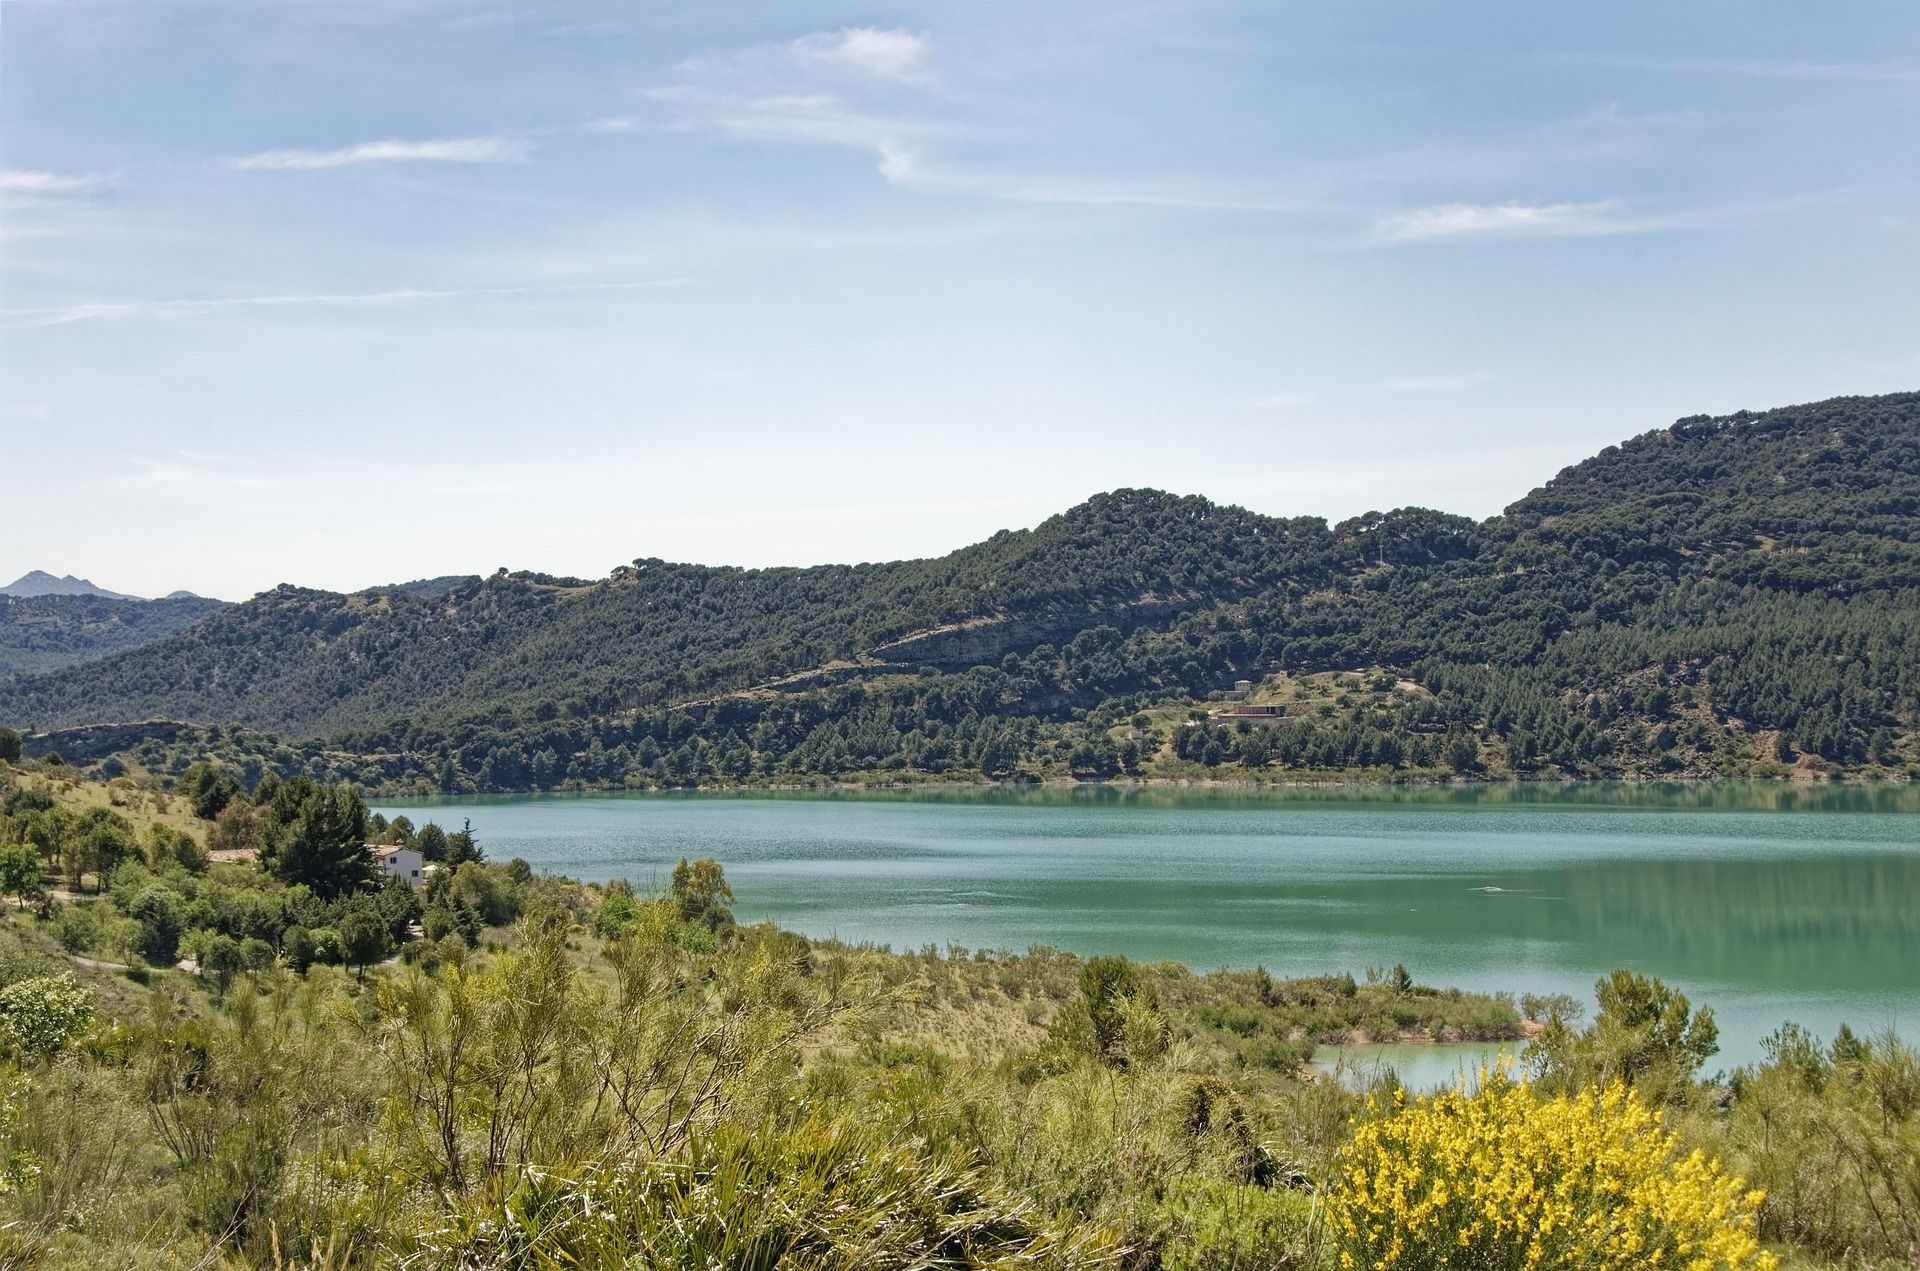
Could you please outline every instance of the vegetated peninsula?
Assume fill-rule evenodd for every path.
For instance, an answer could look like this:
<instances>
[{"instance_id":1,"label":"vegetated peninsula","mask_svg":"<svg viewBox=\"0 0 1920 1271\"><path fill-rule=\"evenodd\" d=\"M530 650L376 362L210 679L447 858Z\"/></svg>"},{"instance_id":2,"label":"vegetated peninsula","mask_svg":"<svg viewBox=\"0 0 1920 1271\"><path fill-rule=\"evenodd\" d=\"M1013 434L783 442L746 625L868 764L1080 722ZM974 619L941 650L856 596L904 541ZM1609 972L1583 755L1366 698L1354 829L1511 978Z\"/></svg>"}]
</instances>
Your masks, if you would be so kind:
<instances>
[{"instance_id":1,"label":"vegetated peninsula","mask_svg":"<svg viewBox=\"0 0 1920 1271\"><path fill-rule=\"evenodd\" d=\"M1679 421L1577 463L1486 522L1415 507L1349 519L1281 518L1146 489L1103 493L1027 531L1006 532L938 559L751 571L640 559L595 582L513 572L340 595L283 585L140 648L0 684L0 719L29 732L28 751L166 773L204 750L246 772L305 770L392 792L679 786L820 781L1119 779L1410 780L1467 777L1911 776L1920 772L1920 394L1902 393Z\"/></svg>"}]
</instances>

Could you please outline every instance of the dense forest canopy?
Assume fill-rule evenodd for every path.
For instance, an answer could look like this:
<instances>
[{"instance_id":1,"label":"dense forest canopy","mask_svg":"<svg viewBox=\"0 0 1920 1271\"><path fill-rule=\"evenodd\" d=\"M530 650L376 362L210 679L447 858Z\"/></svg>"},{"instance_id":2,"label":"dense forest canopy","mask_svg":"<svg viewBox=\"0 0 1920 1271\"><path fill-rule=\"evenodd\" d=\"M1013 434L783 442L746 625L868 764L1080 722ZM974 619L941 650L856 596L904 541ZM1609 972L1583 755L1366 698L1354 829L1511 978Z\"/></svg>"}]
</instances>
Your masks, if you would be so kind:
<instances>
[{"instance_id":1,"label":"dense forest canopy","mask_svg":"<svg viewBox=\"0 0 1920 1271\"><path fill-rule=\"evenodd\" d=\"M282 586L159 641L80 666L0 683L0 719L41 731L162 718L224 729L192 740L240 764L354 779L387 788L512 789L858 776L1269 775L1310 772L1721 775L1770 771L1911 772L1920 759L1920 393L1681 420L1576 464L1485 523L1422 508L1370 514L1329 526L1144 489L1104 493L1027 531L1005 532L939 559L752 571L640 559L597 582L509 572L341 595ZM1206 715L1209 699L1244 678L1286 711L1277 724ZM55 734L32 743L85 759L127 749L125 730ZM162 768L180 759L151 737L141 758Z\"/></svg>"},{"instance_id":2,"label":"dense forest canopy","mask_svg":"<svg viewBox=\"0 0 1920 1271\"><path fill-rule=\"evenodd\" d=\"M222 607L222 602L188 595L151 601L98 595L49 593L30 596L0 595L0 678L54 670L156 642L189 628Z\"/></svg>"}]
</instances>

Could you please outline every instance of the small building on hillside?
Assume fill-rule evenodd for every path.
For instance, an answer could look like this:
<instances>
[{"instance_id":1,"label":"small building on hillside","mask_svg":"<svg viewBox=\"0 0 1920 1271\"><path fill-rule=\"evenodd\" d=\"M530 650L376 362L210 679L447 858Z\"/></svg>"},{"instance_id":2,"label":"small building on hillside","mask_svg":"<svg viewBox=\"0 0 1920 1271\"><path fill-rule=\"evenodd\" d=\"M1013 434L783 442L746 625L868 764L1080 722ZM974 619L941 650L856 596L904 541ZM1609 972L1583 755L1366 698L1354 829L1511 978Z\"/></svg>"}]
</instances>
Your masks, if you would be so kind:
<instances>
[{"instance_id":1,"label":"small building on hillside","mask_svg":"<svg viewBox=\"0 0 1920 1271\"><path fill-rule=\"evenodd\" d=\"M1210 719L1217 724L1228 724L1243 722L1270 724L1278 722L1286 717L1286 705L1274 703L1250 703L1242 701L1223 709L1212 712Z\"/></svg>"},{"instance_id":2,"label":"small building on hillside","mask_svg":"<svg viewBox=\"0 0 1920 1271\"><path fill-rule=\"evenodd\" d=\"M387 878L397 878L413 887L423 886L425 881L425 862L420 852L412 848L395 845L369 845L369 849L376 867L383 881Z\"/></svg>"},{"instance_id":3,"label":"small building on hillside","mask_svg":"<svg viewBox=\"0 0 1920 1271\"><path fill-rule=\"evenodd\" d=\"M1244 678L1236 681L1232 690L1224 691L1221 695L1228 700L1235 701L1241 701L1248 697L1253 690L1253 682Z\"/></svg>"}]
</instances>

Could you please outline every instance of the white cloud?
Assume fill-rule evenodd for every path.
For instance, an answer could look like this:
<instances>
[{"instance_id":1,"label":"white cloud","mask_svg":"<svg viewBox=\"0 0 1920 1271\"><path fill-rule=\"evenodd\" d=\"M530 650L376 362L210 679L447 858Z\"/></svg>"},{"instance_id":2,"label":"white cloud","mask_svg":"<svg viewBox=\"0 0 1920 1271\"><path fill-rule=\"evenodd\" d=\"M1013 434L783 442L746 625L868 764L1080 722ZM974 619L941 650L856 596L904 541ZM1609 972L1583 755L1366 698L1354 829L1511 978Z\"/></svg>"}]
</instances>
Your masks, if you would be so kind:
<instances>
[{"instance_id":1,"label":"white cloud","mask_svg":"<svg viewBox=\"0 0 1920 1271\"><path fill-rule=\"evenodd\" d=\"M958 98L930 91L929 39L900 29L849 28L834 32L816 32L783 44L765 44L682 60L676 81L648 90L647 96L670 112L670 127L769 143L846 148L870 153L882 178L894 185L1016 203L1251 213L1298 212L1310 206L1297 197L1231 182L1180 178L1142 181L1060 178L971 169L942 157L953 139L980 135L977 127L938 113L952 110Z\"/></svg>"},{"instance_id":2,"label":"white cloud","mask_svg":"<svg viewBox=\"0 0 1920 1271\"><path fill-rule=\"evenodd\" d=\"M1854 62L1823 62L1804 59L1742 59L1667 57L1578 53L1549 54L1550 61L1614 68L1666 72L1690 76L1713 75L1777 79L1810 79L1904 83L1920 82L1920 63L1910 61Z\"/></svg>"},{"instance_id":3,"label":"white cloud","mask_svg":"<svg viewBox=\"0 0 1920 1271\"><path fill-rule=\"evenodd\" d=\"M1660 222L1619 217L1617 203L1610 202L1539 204L1511 203L1494 205L1454 203L1411 209L1387 214L1375 220L1372 239L1379 243L1398 244L1448 240L1575 236L1628 233L1663 227Z\"/></svg>"},{"instance_id":4,"label":"white cloud","mask_svg":"<svg viewBox=\"0 0 1920 1271\"><path fill-rule=\"evenodd\" d=\"M94 302L65 306L0 310L0 330L43 328L96 320L181 318L260 309L357 306L600 292L634 291L683 285L686 279L662 278L617 282L434 289L413 288L354 293L318 293L141 301Z\"/></svg>"},{"instance_id":5,"label":"white cloud","mask_svg":"<svg viewBox=\"0 0 1920 1271\"><path fill-rule=\"evenodd\" d=\"M1659 210L1632 210L1618 200L1581 203L1442 204L1387 213L1375 218L1364 245L1387 246L1433 242L1630 235L1708 229L1758 217L1787 214L1881 190L1903 188L1899 185L1851 186L1752 201Z\"/></svg>"},{"instance_id":6,"label":"white cloud","mask_svg":"<svg viewBox=\"0 0 1920 1271\"><path fill-rule=\"evenodd\" d=\"M99 188L107 183L108 179L104 174L94 173L68 175L42 171L14 169L0 169L0 194L45 195L80 192Z\"/></svg>"},{"instance_id":7,"label":"white cloud","mask_svg":"<svg viewBox=\"0 0 1920 1271\"><path fill-rule=\"evenodd\" d=\"M269 486L269 481L245 470L240 461L231 457L197 452L181 451L174 457L159 459L129 457L126 461L136 470L108 479L110 484L125 486L170 487L216 487L228 489L261 489Z\"/></svg>"},{"instance_id":8,"label":"white cloud","mask_svg":"<svg viewBox=\"0 0 1920 1271\"><path fill-rule=\"evenodd\" d=\"M917 141L942 130L938 126L900 116L865 110L830 92L744 94L692 84L682 84L651 90L649 97L672 110L674 127L683 130L711 131L750 140L791 144L841 147L872 152L882 175L891 182L904 183L917 176Z\"/></svg>"},{"instance_id":9,"label":"white cloud","mask_svg":"<svg viewBox=\"0 0 1920 1271\"><path fill-rule=\"evenodd\" d=\"M909 81L921 78L929 45L924 37L900 29L848 28L837 32L817 32L797 39L788 46L794 56L800 60L841 66L886 79Z\"/></svg>"},{"instance_id":10,"label":"white cloud","mask_svg":"<svg viewBox=\"0 0 1920 1271\"><path fill-rule=\"evenodd\" d=\"M1294 409L1314 403L1317 399L1317 394L1307 391L1287 391L1268 394L1251 400L1248 404L1257 409L1275 411L1282 411Z\"/></svg>"},{"instance_id":11,"label":"white cloud","mask_svg":"<svg viewBox=\"0 0 1920 1271\"><path fill-rule=\"evenodd\" d=\"M1416 393L1458 391L1486 383L1494 377L1482 371L1468 373L1447 375L1398 377L1385 381L1379 386L1382 391L1397 393Z\"/></svg>"},{"instance_id":12,"label":"white cloud","mask_svg":"<svg viewBox=\"0 0 1920 1271\"><path fill-rule=\"evenodd\" d=\"M366 164L425 162L476 164L518 162L527 158L528 146L523 141L497 136L474 137L417 141L390 140L364 143L332 150L282 149L263 151L234 160L233 167L255 170L319 170Z\"/></svg>"}]
</instances>

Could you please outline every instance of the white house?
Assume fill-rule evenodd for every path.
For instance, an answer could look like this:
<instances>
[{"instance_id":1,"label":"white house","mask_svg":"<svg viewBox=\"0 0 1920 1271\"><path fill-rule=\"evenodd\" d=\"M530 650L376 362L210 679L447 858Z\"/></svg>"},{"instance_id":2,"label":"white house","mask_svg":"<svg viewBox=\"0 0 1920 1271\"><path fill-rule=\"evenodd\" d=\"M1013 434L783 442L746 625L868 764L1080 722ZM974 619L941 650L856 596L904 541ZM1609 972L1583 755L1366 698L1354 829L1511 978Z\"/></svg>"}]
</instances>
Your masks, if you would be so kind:
<instances>
[{"instance_id":1,"label":"white house","mask_svg":"<svg viewBox=\"0 0 1920 1271\"><path fill-rule=\"evenodd\" d=\"M383 878L397 878L414 887L420 887L425 883L424 861L420 852L411 848L392 845L370 845L369 849L376 867Z\"/></svg>"}]
</instances>

